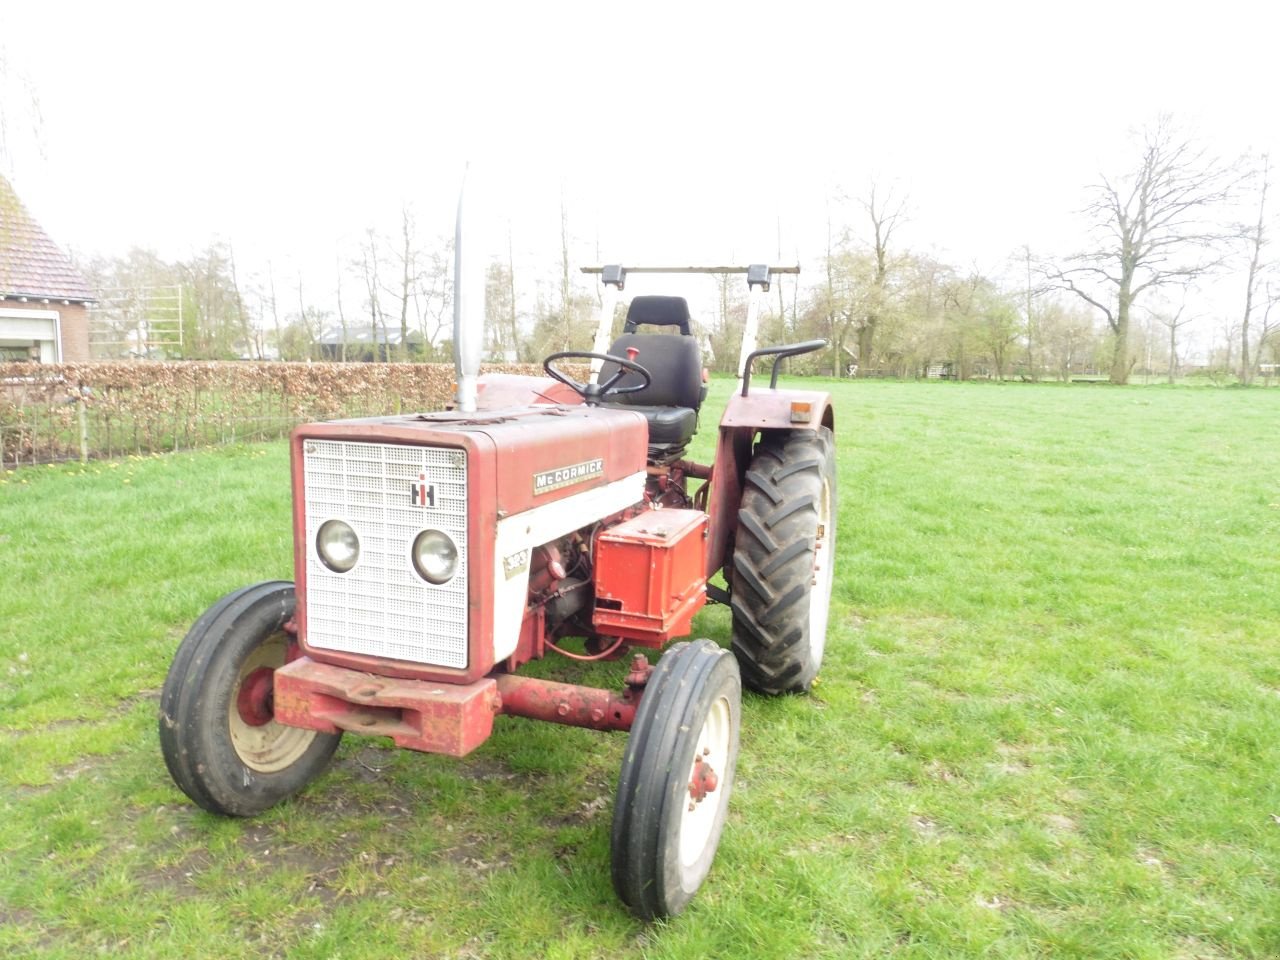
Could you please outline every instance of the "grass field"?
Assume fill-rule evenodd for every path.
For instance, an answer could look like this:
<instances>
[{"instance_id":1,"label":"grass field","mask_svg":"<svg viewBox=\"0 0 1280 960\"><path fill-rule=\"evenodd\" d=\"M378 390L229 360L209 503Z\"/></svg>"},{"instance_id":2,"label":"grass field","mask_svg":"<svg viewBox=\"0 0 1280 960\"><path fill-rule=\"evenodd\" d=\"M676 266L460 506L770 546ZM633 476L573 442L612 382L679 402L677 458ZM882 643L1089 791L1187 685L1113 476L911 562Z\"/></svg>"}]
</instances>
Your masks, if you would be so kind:
<instances>
[{"instance_id":1,"label":"grass field","mask_svg":"<svg viewBox=\"0 0 1280 960\"><path fill-rule=\"evenodd\" d=\"M826 666L813 696L745 701L739 781L715 868L688 912L668 924L639 925L616 903L609 884L608 826L623 738L502 718L492 740L463 761L408 753L349 736L334 768L300 797L251 822L199 813L169 782L155 737L156 696L173 651L190 622L219 595L252 581L291 575L288 468L284 444L3 474L0 492L0 957L269 957L851 957L1280 958L1280 391L873 383L831 385L838 407L840 508L835 596ZM543 662L537 672L612 686L620 670ZM700 615L697 632L728 643L728 618L720 607ZM714 417L704 416L703 453L714 435Z\"/></svg>"}]
</instances>

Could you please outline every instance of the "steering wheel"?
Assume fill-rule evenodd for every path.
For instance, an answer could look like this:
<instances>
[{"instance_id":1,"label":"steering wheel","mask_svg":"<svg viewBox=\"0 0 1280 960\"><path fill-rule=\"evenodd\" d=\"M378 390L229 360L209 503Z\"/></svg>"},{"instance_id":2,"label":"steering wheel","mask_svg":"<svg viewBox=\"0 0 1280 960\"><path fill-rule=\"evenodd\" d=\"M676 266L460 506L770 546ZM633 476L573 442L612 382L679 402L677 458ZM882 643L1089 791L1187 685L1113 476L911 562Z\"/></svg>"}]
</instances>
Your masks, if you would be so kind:
<instances>
[{"instance_id":1,"label":"steering wheel","mask_svg":"<svg viewBox=\"0 0 1280 960\"><path fill-rule=\"evenodd\" d=\"M554 379L568 386L580 395L587 405L597 405L608 396L616 396L639 392L650 386L652 378L648 370L633 360L614 355L580 351L563 351L546 356L543 363L544 371ZM599 360L616 364L619 369L604 383L581 383L569 377L554 366L554 361L575 359ZM643 383L614 388L615 384L629 372L634 372L643 379Z\"/></svg>"}]
</instances>

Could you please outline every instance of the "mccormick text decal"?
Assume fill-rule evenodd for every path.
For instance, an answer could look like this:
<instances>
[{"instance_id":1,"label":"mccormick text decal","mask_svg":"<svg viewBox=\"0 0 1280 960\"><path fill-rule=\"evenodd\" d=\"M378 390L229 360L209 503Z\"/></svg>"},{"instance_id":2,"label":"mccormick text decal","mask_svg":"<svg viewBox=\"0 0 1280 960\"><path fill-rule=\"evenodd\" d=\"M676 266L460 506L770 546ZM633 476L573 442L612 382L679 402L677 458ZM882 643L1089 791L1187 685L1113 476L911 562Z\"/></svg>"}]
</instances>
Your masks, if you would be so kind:
<instances>
[{"instance_id":1,"label":"mccormick text decal","mask_svg":"<svg viewBox=\"0 0 1280 960\"><path fill-rule=\"evenodd\" d=\"M533 491L535 495L541 494L602 476L604 472L602 457L577 464L535 474L533 480Z\"/></svg>"}]
</instances>

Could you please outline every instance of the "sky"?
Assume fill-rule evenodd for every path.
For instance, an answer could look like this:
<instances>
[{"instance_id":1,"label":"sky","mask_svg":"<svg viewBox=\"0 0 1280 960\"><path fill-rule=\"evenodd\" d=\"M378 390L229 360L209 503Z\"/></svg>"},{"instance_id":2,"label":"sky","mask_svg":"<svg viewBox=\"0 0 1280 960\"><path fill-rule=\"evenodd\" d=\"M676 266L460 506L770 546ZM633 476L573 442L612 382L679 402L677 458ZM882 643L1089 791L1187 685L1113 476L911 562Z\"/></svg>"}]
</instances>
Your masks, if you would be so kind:
<instances>
[{"instance_id":1,"label":"sky","mask_svg":"<svg viewBox=\"0 0 1280 960\"><path fill-rule=\"evenodd\" d=\"M957 264L998 272L1024 243L1047 255L1079 248L1085 185L1133 164L1131 131L1168 112L1222 156L1280 151L1274 47L1280 16L1271 4L1224 2L785 4L361 3L0 3L0 99L6 124L0 167L54 239L81 255L116 254L138 245L176 259L223 238L251 272L269 260L282 272L322 278L369 226L393 232L403 204L411 205L422 233L449 234L464 161L482 173L492 248L505 247L508 224L521 265L552 276L560 254L560 202L565 199L576 259L631 262L777 261L813 263L825 246L830 196L861 194L873 178L906 196L910 215L900 240Z\"/></svg>"}]
</instances>

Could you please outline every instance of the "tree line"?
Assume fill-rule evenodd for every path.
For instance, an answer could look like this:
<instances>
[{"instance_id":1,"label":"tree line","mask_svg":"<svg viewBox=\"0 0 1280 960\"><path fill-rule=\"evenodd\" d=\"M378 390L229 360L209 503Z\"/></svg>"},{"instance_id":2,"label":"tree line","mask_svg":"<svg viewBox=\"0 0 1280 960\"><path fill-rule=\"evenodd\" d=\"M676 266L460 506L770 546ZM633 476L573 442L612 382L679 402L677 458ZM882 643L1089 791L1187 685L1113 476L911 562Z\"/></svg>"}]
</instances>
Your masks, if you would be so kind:
<instances>
[{"instance_id":1,"label":"tree line","mask_svg":"<svg viewBox=\"0 0 1280 960\"><path fill-rule=\"evenodd\" d=\"M761 315L761 342L826 338L829 350L795 362L798 369L838 376L1058 379L1091 376L1123 384L1136 374L1173 378L1193 367L1248 383L1277 365L1280 280L1271 247L1270 164L1266 156L1252 163L1214 158L1166 117L1142 130L1130 168L1101 175L1084 193L1088 242L1074 252L1048 257L1023 245L995 268L950 264L901 240L910 218L909 196L882 182L831 197L821 257L806 267L802 282L776 280ZM406 205L393 232L368 231L335 257L328 284L269 264L245 278L229 242L216 242L186 260L166 261L143 249L85 265L100 290L179 285L183 300L182 333L161 352L192 359L445 360L451 355L452 239L424 234ZM508 232L505 255L493 256L486 271L486 345L490 360L527 363L557 350L590 347L599 292L576 271L569 214L562 200L555 271L518 266ZM695 319L713 370L733 371L747 305L745 286L731 278L720 278L714 309ZM1205 307L1203 284L1232 270L1243 277L1237 305Z\"/></svg>"}]
</instances>

